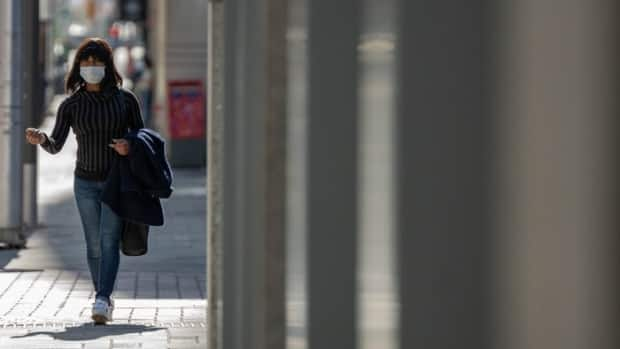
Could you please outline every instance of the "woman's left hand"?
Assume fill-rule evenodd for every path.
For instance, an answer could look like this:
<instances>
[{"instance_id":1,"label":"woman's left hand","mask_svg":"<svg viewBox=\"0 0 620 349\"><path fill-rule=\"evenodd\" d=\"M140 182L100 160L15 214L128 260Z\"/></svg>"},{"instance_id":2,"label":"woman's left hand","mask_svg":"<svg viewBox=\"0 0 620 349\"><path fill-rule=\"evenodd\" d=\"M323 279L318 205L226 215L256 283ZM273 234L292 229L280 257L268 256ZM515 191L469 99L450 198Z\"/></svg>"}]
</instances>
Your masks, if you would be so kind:
<instances>
[{"instance_id":1,"label":"woman's left hand","mask_svg":"<svg viewBox=\"0 0 620 349\"><path fill-rule=\"evenodd\" d=\"M127 156L129 153L129 149L130 147L128 141L124 139L115 139L111 140L115 143L109 144L109 146L113 148L119 155L123 156Z\"/></svg>"}]
</instances>

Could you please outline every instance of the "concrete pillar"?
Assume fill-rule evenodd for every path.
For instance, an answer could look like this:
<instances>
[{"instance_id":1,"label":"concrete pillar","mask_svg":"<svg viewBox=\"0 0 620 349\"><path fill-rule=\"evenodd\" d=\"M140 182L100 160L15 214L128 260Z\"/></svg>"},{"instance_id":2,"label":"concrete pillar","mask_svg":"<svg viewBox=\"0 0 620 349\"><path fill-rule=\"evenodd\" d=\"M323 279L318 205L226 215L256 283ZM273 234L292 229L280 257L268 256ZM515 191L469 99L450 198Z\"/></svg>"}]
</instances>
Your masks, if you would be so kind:
<instances>
[{"instance_id":1,"label":"concrete pillar","mask_svg":"<svg viewBox=\"0 0 620 349\"><path fill-rule=\"evenodd\" d=\"M265 192L264 196L265 218L265 281L264 290L265 312L263 316L264 349L284 349L286 344L286 319L285 296L286 230L287 178L287 84L288 78L286 33L288 24L288 13L289 9L287 0L266 0L265 28L266 40L264 51L266 56L266 68L265 98L266 98L264 131L265 135Z\"/></svg>"},{"instance_id":2,"label":"concrete pillar","mask_svg":"<svg viewBox=\"0 0 620 349\"><path fill-rule=\"evenodd\" d=\"M242 200L247 198L243 197L244 182L238 178L246 172L244 158L239 158L241 151L242 137L239 133L240 118L244 113L239 110L243 106L239 98L243 94L239 89L238 82L243 76L239 70L242 65L239 61L241 54L238 41L241 36L241 30L242 20L237 17L242 8L236 0L226 0L224 4L224 27L225 39L224 43L225 57L230 57L226 62L224 73L224 96L224 100L223 151L226 155L222 163L222 194L223 198L222 217L222 303L221 329L223 338L217 349L240 349L244 347L243 339L250 334L248 330L244 325L242 317L251 315L244 312L242 296L246 290L244 269L242 261L246 258L246 249L243 244L242 236L245 227L241 225L246 218ZM249 313L253 310L248 308Z\"/></svg>"},{"instance_id":3,"label":"concrete pillar","mask_svg":"<svg viewBox=\"0 0 620 349\"><path fill-rule=\"evenodd\" d=\"M497 230L495 272L498 293L496 298L498 333L496 347L510 349L524 348L539 349L618 348L618 258L620 251L618 232L618 86L618 2L611 0L576 0L563 2L561 6L551 0L498 1L494 31L496 56L494 89L498 99L493 113L498 116L496 127L497 178Z\"/></svg>"},{"instance_id":4,"label":"concrete pillar","mask_svg":"<svg viewBox=\"0 0 620 349\"><path fill-rule=\"evenodd\" d=\"M490 250L490 214L489 185L490 115L484 104L483 70L484 58L482 46L484 18L482 0L466 1L402 0L398 2L399 25L397 51L397 163L396 210L398 237L400 304L400 347L404 349L418 348L431 349L459 348L476 349L489 348Z\"/></svg>"},{"instance_id":5,"label":"concrete pillar","mask_svg":"<svg viewBox=\"0 0 620 349\"><path fill-rule=\"evenodd\" d=\"M307 134L308 115L307 104L307 4L307 0L294 0L289 3L288 55L287 129L287 189L286 246L287 324L287 349L298 349L307 348L307 335L308 325L307 310L308 306L307 297L307 260L306 256L307 230L307 175L308 171Z\"/></svg>"},{"instance_id":6,"label":"concrete pillar","mask_svg":"<svg viewBox=\"0 0 620 349\"><path fill-rule=\"evenodd\" d=\"M23 43L22 48L23 52L21 56L25 58L23 62L23 116L24 124L28 127L38 127L41 117L41 98L40 94L41 75L39 68L39 0L23 0L23 7L22 19L23 27ZM23 141L23 216L24 223L28 227L37 227L37 148Z\"/></svg>"},{"instance_id":7,"label":"concrete pillar","mask_svg":"<svg viewBox=\"0 0 620 349\"><path fill-rule=\"evenodd\" d=\"M618 348L618 299L618 210L617 73L617 3L610 0L573 0L559 5L551 0L449 2L402 0L399 5L398 84L398 142L397 219L399 258L401 348L500 348L513 349Z\"/></svg>"},{"instance_id":8,"label":"concrete pillar","mask_svg":"<svg viewBox=\"0 0 620 349\"><path fill-rule=\"evenodd\" d=\"M359 51L359 170L358 200L359 204L358 305L359 349L398 349L398 277L396 265L397 257L395 240L396 234L396 226L394 221L395 175L395 133L396 57L396 23L394 19L397 12L395 0L364 0L360 34Z\"/></svg>"},{"instance_id":9,"label":"concrete pillar","mask_svg":"<svg viewBox=\"0 0 620 349\"><path fill-rule=\"evenodd\" d=\"M207 259L208 319L207 323L208 347L213 349L221 348L222 334L222 249L222 186L223 147L224 99L224 40L224 5L223 0L211 0L208 9L208 71L207 75L208 83L208 102L207 168L207 188L208 192L207 209Z\"/></svg>"},{"instance_id":10,"label":"concrete pillar","mask_svg":"<svg viewBox=\"0 0 620 349\"><path fill-rule=\"evenodd\" d=\"M0 33L0 242L6 243L10 246L23 246L24 240L22 233L23 214L22 199L22 148L24 140L24 128L22 116L23 111L22 56L22 14L23 2L15 0L0 1L1 28Z\"/></svg>"},{"instance_id":11,"label":"concrete pillar","mask_svg":"<svg viewBox=\"0 0 620 349\"><path fill-rule=\"evenodd\" d=\"M284 267L285 168L286 54L285 32L287 13L286 1L276 0L232 0L224 2L225 34L224 50L225 60L224 78L223 141L224 149L222 185L222 248L223 252L222 269L222 335L221 348L257 348L272 349L285 348Z\"/></svg>"},{"instance_id":12,"label":"concrete pillar","mask_svg":"<svg viewBox=\"0 0 620 349\"><path fill-rule=\"evenodd\" d=\"M357 348L357 234L358 134L358 57L357 46L359 37L360 3L356 0L338 1L314 0L308 2L308 136L307 199L308 336L308 348L337 349Z\"/></svg>"}]
</instances>

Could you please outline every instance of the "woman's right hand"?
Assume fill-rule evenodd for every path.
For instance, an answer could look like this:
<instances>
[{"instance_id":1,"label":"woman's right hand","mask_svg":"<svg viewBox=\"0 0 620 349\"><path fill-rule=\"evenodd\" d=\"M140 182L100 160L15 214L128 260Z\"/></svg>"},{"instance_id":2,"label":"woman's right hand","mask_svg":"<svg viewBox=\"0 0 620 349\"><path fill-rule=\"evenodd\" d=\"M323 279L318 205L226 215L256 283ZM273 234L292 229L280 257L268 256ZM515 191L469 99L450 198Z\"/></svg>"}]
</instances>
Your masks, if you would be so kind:
<instances>
[{"instance_id":1,"label":"woman's right hand","mask_svg":"<svg viewBox=\"0 0 620 349\"><path fill-rule=\"evenodd\" d=\"M46 134L38 129L33 128L29 128L27 129L26 130L26 139L30 144L34 145L38 145L44 143L46 139Z\"/></svg>"}]
</instances>

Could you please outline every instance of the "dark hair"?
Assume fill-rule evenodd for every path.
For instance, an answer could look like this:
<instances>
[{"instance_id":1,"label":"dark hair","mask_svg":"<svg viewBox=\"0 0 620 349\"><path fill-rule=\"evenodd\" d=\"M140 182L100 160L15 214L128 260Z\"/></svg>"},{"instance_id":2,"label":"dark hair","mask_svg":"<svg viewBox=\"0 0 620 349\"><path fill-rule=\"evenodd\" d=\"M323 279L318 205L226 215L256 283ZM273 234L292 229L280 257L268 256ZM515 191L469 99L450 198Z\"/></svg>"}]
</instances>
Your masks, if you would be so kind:
<instances>
[{"instance_id":1,"label":"dark hair","mask_svg":"<svg viewBox=\"0 0 620 349\"><path fill-rule=\"evenodd\" d=\"M100 84L103 91L115 87L119 87L122 83L122 79L115 66L113 59L111 46L104 40L100 38L86 38L80 45L77 50L72 66L67 75L65 83L65 89L67 93L72 93L86 84L85 80L80 76L80 62L86 60L90 57L97 59L105 64L105 75Z\"/></svg>"}]
</instances>

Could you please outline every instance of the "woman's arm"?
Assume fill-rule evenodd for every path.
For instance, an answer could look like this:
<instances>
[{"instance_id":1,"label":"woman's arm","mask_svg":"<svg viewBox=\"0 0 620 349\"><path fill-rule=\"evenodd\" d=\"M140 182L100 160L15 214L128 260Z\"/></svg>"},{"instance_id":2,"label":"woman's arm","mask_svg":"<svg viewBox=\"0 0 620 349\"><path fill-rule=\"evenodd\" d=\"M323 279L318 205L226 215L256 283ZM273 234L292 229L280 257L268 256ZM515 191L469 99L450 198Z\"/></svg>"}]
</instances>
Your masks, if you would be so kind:
<instances>
[{"instance_id":1,"label":"woman's arm","mask_svg":"<svg viewBox=\"0 0 620 349\"><path fill-rule=\"evenodd\" d=\"M57 115L55 125L50 136L44 134L45 140L41 145L43 149L52 154L58 153L63 147L65 143L71 127L71 115L69 106L66 99L60 106Z\"/></svg>"},{"instance_id":2,"label":"woman's arm","mask_svg":"<svg viewBox=\"0 0 620 349\"><path fill-rule=\"evenodd\" d=\"M125 96L127 115L129 119L128 122L128 127L130 131L136 131L144 127L144 123L141 110L140 104L137 98L132 92L126 91Z\"/></svg>"},{"instance_id":3,"label":"woman's arm","mask_svg":"<svg viewBox=\"0 0 620 349\"><path fill-rule=\"evenodd\" d=\"M128 118L128 131L136 131L144 127L144 123L139 102L136 96L132 93L126 90L122 90L125 107L126 115ZM108 145L113 148L119 155L124 156L128 155L130 146L129 142L124 139L112 139L112 144Z\"/></svg>"}]
</instances>

